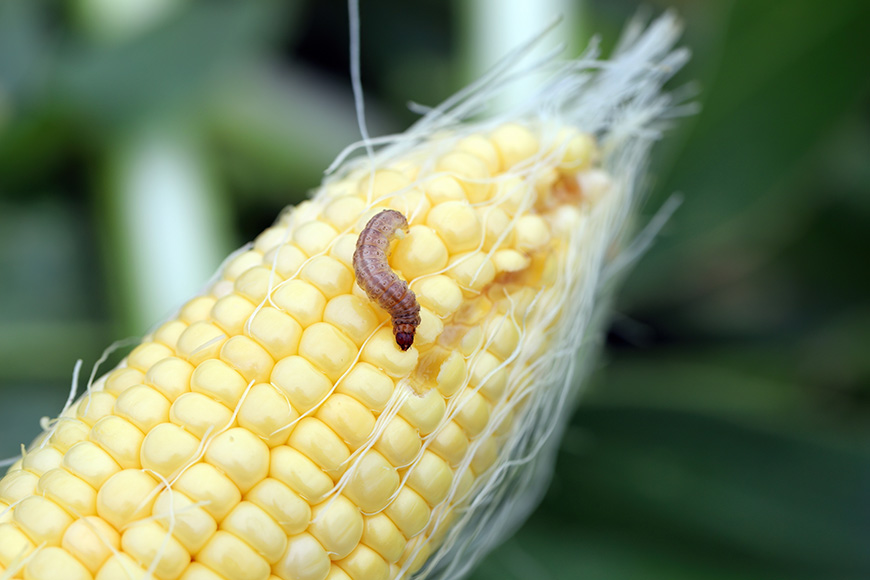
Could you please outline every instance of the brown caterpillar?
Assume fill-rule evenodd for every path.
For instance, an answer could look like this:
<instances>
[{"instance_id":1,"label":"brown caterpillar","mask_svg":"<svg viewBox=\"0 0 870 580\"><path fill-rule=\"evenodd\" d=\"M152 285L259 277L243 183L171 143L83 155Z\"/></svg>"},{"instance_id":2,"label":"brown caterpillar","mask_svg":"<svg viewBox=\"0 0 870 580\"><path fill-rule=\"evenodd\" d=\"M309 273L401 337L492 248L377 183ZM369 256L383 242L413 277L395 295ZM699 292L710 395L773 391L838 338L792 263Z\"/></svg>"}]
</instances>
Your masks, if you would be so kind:
<instances>
[{"instance_id":1,"label":"brown caterpillar","mask_svg":"<svg viewBox=\"0 0 870 580\"><path fill-rule=\"evenodd\" d=\"M391 269L387 260L390 240L398 230L408 231L408 222L404 215L397 211L387 209L372 217L360 234L353 257L353 266L358 283L370 299L390 314L397 344L404 351L412 346L416 329L420 322L420 306L413 291L409 289L407 282L403 281Z\"/></svg>"}]
</instances>

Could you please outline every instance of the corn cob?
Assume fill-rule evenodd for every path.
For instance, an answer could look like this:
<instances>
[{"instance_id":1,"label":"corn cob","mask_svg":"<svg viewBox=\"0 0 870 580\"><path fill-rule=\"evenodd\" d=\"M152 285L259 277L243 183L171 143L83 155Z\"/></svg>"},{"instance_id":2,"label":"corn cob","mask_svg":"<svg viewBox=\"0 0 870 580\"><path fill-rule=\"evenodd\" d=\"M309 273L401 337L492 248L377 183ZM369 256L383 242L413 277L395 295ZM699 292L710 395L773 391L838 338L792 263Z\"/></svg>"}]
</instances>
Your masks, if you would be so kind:
<instances>
[{"instance_id":1,"label":"corn cob","mask_svg":"<svg viewBox=\"0 0 870 580\"><path fill-rule=\"evenodd\" d=\"M99 379L44 432L0 481L0 577L12 579L373 580L461 573L480 553L480 539L509 529L533 501L547 453L539 453L563 418L572 393L578 349L596 335L596 295L627 216L634 173L642 162L646 141L603 113L584 129L532 114L471 124L427 123L445 113L438 110L391 148L346 164L311 199L283 213L276 224L228 259L211 285L146 337L116 368ZM419 325L410 348L399 347L390 325L390 314L369 298L354 278L353 252L369 219L386 209L398 210L408 221L408 233L392 241L388 267L409 284L419 304ZM669 59L675 24L667 18L623 51L624 76L571 76L559 69L557 88L568 78L587 86L589 98L619 93L623 108L654 94L670 72L650 73L650 64ZM665 104L642 103L644 113L660 113Z\"/></svg>"}]
</instances>

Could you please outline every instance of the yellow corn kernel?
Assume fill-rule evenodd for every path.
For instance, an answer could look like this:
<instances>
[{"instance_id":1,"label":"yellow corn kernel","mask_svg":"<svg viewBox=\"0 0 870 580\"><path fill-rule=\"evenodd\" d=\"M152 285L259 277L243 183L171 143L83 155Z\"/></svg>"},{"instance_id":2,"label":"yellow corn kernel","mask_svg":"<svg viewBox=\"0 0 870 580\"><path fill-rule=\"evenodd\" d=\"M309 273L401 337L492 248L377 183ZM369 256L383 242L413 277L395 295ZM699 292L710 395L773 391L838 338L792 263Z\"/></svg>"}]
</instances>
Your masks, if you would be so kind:
<instances>
[{"instance_id":1,"label":"yellow corn kernel","mask_svg":"<svg viewBox=\"0 0 870 580\"><path fill-rule=\"evenodd\" d=\"M107 415L94 424L89 435L89 439L108 452L111 457L124 469L140 467L139 453L144 437L143 433L131 423L116 415Z\"/></svg>"},{"instance_id":2,"label":"yellow corn kernel","mask_svg":"<svg viewBox=\"0 0 870 580\"><path fill-rule=\"evenodd\" d=\"M224 578L231 578L241 580L258 580L268 577L270 567L267 561L245 542L233 534L223 530L218 530L211 537L197 555L197 560Z\"/></svg>"},{"instance_id":3,"label":"yellow corn kernel","mask_svg":"<svg viewBox=\"0 0 870 580\"><path fill-rule=\"evenodd\" d=\"M283 580L317 580L327 577L331 564L328 554L315 538L308 533L304 533L288 538L287 547L279 562L274 565L272 569L275 574Z\"/></svg>"},{"instance_id":4,"label":"yellow corn kernel","mask_svg":"<svg viewBox=\"0 0 870 580\"><path fill-rule=\"evenodd\" d=\"M323 320L330 326L341 331L356 344L351 350L355 356L357 347L364 343L367 338L371 335L379 323L377 316L367 301L349 294L343 294L332 299L327 303L323 315Z\"/></svg>"},{"instance_id":5,"label":"yellow corn kernel","mask_svg":"<svg viewBox=\"0 0 870 580\"><path fill-rule=\"evenodd\" d=\"M395 387L393 380L376 367L363 361L355 365L338 385L335 392L348 395L365 405L372 411L379 412L385 407L391 396Z\"/></svg>"},{"instance_id":6,"label":"yellow corn kernel","mask_svg":"<svg viewBox=\"0 0 870 580\"><path fill-rule=\"evenodd\" d=\"M312 508L310 532L320 543L332 559L340 559L346 557L357 545L362 537L363 529L363 518L358 507L344 496L336 496Z\"/></svg>"},{"instance_id":7,"label":"yellow corn kernel","mask_svg":"<svg viewBox=\"0 0 870 580\"><path fill-rule=\"evenodd\" d=\"M250 501L243 501L236 505L233 509L221 523L220 529L228 531L238 538L242 539L270 564L276 563L285 550L287 541L285 533L268 513Z\"/></svg>"},{"instance_id":8,"label":"yellow corn kernel","mask_svg":"<svg viewBox=\"0 0 870 580\"><path fill-rule=\"evenodd\" d=\"M476 212L467 202L459 201L448 201L437 206L430 211L427 217L427 225L443 242L450 254L458 253L475 249L482 244L483 229Z\"/></svg>"},{"instance_id":9,"label":"yellow corn kernel","mask_svg":"<svg viewBox=\"0 0 870 580\"><path fill-rule=\"evenodd\" d=\"M172 487L184 493L191 499L202 504L203 508L217 521L221 521L226 515L241 499L241 493L238 487L216 467L207 463L197 463L184 471Z\"/></svg>"},{"instance_id":10,"label":"yellow corn kernel","mask_svg":"<svg viewBox=\"0 0 870 580\"><path fill-rule=\"evenodd\" d=\"M405 548L406 540L399 529L386 514L381 513L365 517L363 534L361 542L378 553L389 563L395 563L401 556Z\"/></svg>"},{"instance_id":11,"label":"yellow corn kernel","mask_svg":"<svg viewBox=\"0 0 870 580\"><path fill-rule=\"evenodd\" d=\"M240 426L251 431L264 441L270 448L285 443L291 430L285 428L298 418L299 414L290 404L286 396L273 385L268 382L254 385L247 394L238 411L237 419Z\"/></svg>"},{"instance_id":12,"label":"yellow corn kernel","mask_svg":"<svg viewBox=\"0 0 870 580\"><path fill-rule=\"evenodd\" d=\"M270 471L270 476L282 482L309 502L316 503L333 487L333 480L321 470L314 462L292 447L286 446L279 446L271 450Z\"/></svg>"},{"instance_id":13,"label":"yellow corn kernel","mask_svg":"<svg viewBox=\"0 0 870 580\"><path fill-rule=\"evenodd\" d=\"M156 480L145 472L138 469L126 469L111 476L98 490L96 507L98 515L119 530L131 522L142 518L148 515L159 491Z\"/></svg>"},{"instance_id":14,"label":"yellow corn kernel","mask_svg":"<svg viewBox=\"0 0 870 580\"><path fill-rule=\"evenodd\" d=\"M50 546L59 546L64 532L68 526L72 523L73 519L68 513L51 500L40 495L31 495L18 502L13 511L13 520L35 544L44 544Z\"/></svg>"},{"instance_id":15,"label":"yellow corn kernel","mask_svg":"<svg viewBox=\"0 0 870 580\"><path fill-rule=\"evenodd\" d=\"M82 480L60 467L47 472L40 477L37 487L36 492L50 499L70 513L80 517L96 514L96 490Z\"/></svg>"},{"instance_id":16,"label":"yellow corn kernel","mask_svg":"<svg viewBox=\"0 0 870 580\"><path fill-rule=\"evenodd\" d=\"M262 345L275 360L280 360L288 356L296 354L302 333L302 329L299 323L292 317L270 306L265 306L253 315L250 321L250 335Z\"/></svg>"},{"instance_id":17,"label":"yellow corn kernel","mask_svg":"<svg viewBox=\"0 0 870 580\"><path fill-rule=\"evenodd\" d=\"M316 287L309 283L298 279L291 279L277 287L272 293L272 302L283 311L294 318L303 328L321 320L324 309L327 301L324 295Z\"/></svg>"},{"instance_id":18,"label":"yellow corn kernel","mask_svg":"<svg viewBox=\"0 0 870 580\"><path fill-rule=\"evenodd\" d=\"M168 421L170 404L166 397L156 390L145 385L135 385L120 393L114 405L113 412L128 421L144 433L159 425Z\"/></svg>"},{"instance_id":19,"label":"yellow corn kernel","mask_svg":"<svg viewBox=\"0 0 870 580\"><path fill-rule=\"evenodd\" d=\"M268 474L270 453L267 445L247 429L239 428L232 428L215 436L206 448L205 461L219 469L223 473L237 486L241 493L245 493Z\"/></svg>"},{"instance_id":20,"label":"yellow corn kernel","mask_svg":"<svg viewBox=\"0 0 870 580\"><path fill-rule=\"evenodd\" d=\"M349 396L338 393L329 397L317 411L316 417L322 421L344 441L351 449L355 449L367 441L374 427L376 420L374 416L365 406Z\"/></svg>"},{"instance_id":21,"label":"yellow corn kernel","mask_svg":"<svg viewBox=\"0 0 870 580\"><path fill-rule=\"evenodd\" d=\"M28 560L25 570L25 579L30 580L54 580L60 578L67 580L90 580L92 577L89 571L74 557L65 550L58 547L50 546L38 550L32 559Z\"/></svg>"},{"instance_id":22,"label":"yellow corn kernel","mask_svg":"<svg viewBox=\"0 0 870 580\"><path fill-rule=\"evenodd\" d=\"M336 563L340 567L354 580L388 580L389 576L389 565L377 552L364 545L358 545L348 556Z\"/></svg>"},{"instance_id":23,"label":"yellow corn kernel","mask_svg":"<svg viewBox=\"0 0 870 580\"><path fill-rule=\"evenodd\" d=\"M152 429L144 439L140 453L140 461L143 468L154 472L165 478L170 478L193 459L197 452L200 445L200 440L177 425L170 423L164 423Z\"/></svg>"},{"instance_id":24,"label":"yellow corn kernel","mask_svg":"<svg viewBox=\"0 0 870 580\"><path fill-rule=\"evenodd\" d=\"M332 384L350 367L358 350L355 344L343 333L330 323L320 322L309 326L303 333L299 346L299 355L304 358L327 376Z\"/></svg>"},{"instance_id":25,"label":"yellow corn kernel","mask_svg":"<svg viewBox=\"0 0 870 580\"><path fill-rule=\"evenodd\" d=\"M287 536L294 535L302 532L308 527L311 516L311 508L308 503L281 481L270 477L262 481L246 495L246 500L250 501L261 508L273 518Z\"/></svg>"},{"instance_id":26,"label":"yellow corn kernel","mask_svg":"<svg viewBox=\"0 0 870 580\"><path fill-rule=\"evenodd\" d=\"M316 368L310 361L300 356L290 356L278 362L272 370L270 382L285 393L294 409L302 413L306 412L324 399L332 389L333 384L325 374Z\"/></svg>"},{"instance_id":27,"label":"yellow corn kernel","mask_svg":"<svg viewBox=\"0 0 870 580\"><path fill-rule=\"evenodd\" d=\"M182 394L190 390L190 379L195 367L186 361L175 357L168 357L155 364L144 376L144 382L153 387L163 395L168 401L173 402Z\"/></svg>"},{"instance_id":28,"label":"yellow corn kernel","mask_svg":"<svg viewBox=\"0 0 870 580\"><path fill-rule=\"evenodd\" d=\"M190 562L190 555L178 541L156 521L146 520L147 521L134 523L124 530L121 537L121 549L139 562L151 562L156 560L158 563L153 573L159 580L173 580L179 577Z\"/></svg>"},{"instance_id":29,"label":"yellow corn kernel","mask_svg":"<svg viewBox=\"0 0 870 580\"><path fill-rule=\"evenodd\" d=\"M166 530L172 529L172 536L191 554L197 553L216 530L217 526L214 518L201 506L195 504L187 495L173 489L174 490L165 490L160 493L152 508L152 517Z\"/></svg>"},{"instance_id":30,"label":"yellow corn kernel","mask_svg":"<svg viewBox=\"0 0 870 580\"><path fill-rule=\"evenodd\" d=\"M394 466L382 455L378 451L370 450L355 464L350 474L350 478L343 492L365 513L373 513L381 510L388 505L400 484L399 474Z\"/></svg>"}]
</instances>

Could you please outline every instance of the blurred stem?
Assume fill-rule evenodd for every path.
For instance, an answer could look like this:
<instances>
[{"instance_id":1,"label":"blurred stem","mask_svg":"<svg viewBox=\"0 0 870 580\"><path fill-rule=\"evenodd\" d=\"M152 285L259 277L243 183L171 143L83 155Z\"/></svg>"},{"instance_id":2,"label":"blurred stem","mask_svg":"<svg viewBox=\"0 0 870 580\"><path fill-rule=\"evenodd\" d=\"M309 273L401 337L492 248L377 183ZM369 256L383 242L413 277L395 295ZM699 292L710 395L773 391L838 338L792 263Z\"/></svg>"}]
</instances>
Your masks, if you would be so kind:
<instances>
[{"instance_id":1,"label":"blurred stem","mask_svg":"<svg viewBox=\"0 0 870 580\"><path fill-rule=\"evenodd\" d=\"M120 290L113 293L119 302L125 332L140 334L156 321L165 318L187 298L198 292L228 252L227 225L228 210L226 201L218 192L194 136L180 127L165 126L133 134L124 145L110 153L105 222L109 224L107 246L111 251L110 263L117 266L115 279L119 281Z\"/></svg>"},{"instance_id":2,"label":"blurred stem","mask_svg":"<svg viewBox=\"0 0 870 580\"><path fill-rule=\"evenodd\" d=\"M558 16L562 18L557 27L524 58L529 59L539 57L560 43L564 44L566 49L561 56L575 56L585 44L588 35L585 30L581 30L581 24L586 22L587 0L540 0L533 2L522 0L472 0L456 3L460 22L460 61L463 65L463 84L478 78L509 52L550 26ZM515 104L530 96L535 90L535 76L531 74L523 85L514 84L510 90L499 94L494 104L498 110Z\"/></svg>"}]
</instances>

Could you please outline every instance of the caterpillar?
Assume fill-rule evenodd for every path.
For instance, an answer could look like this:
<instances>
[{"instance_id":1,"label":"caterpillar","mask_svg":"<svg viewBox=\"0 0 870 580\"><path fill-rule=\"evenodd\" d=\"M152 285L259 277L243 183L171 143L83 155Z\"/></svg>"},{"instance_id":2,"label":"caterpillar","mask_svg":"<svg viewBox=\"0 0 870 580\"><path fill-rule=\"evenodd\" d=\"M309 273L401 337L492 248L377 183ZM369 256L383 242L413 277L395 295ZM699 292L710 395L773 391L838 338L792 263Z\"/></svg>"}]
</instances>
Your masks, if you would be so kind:
<instances>
[{"instance_id":1,"label":"caterpillar","mask_svg":"<svg viewBox=\"0 0 870 580\"><path fill-rule=\"evenodd\" d=\"M353 257L353 265L358 284L366 293L369 298L390 314L397 345L404 351L408 350L413 343L416 328L421 323L420 306L413 291L409 289L407 282L401 279L391 269L387 260L390 240L400 230L408 232L408 222L403 214L394 210L384 210L373 216L359 235Z\"/></svg>"}]
</instances>

